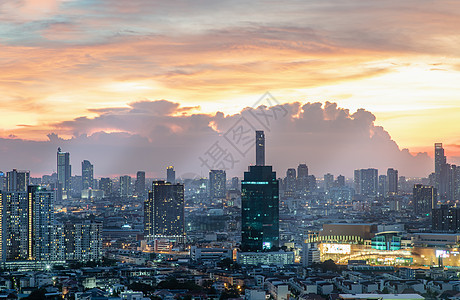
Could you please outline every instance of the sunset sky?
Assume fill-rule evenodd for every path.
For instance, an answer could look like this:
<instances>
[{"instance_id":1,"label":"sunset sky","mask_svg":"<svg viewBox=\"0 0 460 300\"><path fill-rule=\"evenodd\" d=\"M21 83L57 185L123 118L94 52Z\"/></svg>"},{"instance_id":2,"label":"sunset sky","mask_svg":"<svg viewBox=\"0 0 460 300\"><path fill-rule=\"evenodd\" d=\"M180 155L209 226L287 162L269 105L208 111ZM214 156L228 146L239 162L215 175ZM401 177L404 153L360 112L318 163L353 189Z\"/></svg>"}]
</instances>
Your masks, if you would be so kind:
<instances>
[{"instance_id":1,"label":"sunset sky","mask_svg":"<svg viewBox=\"0 0 460 300\"><path fill-rule=\"evenodd\" d=\"M89 137L98 133L123 133L147 138L152 142L147 122L131 129L106 120L123 112L130 113L137 103L176 103L163 115L171 117L208 118L206 122L219 122L218 110L231 117L254 104L267 90L282 104L326 103L336 103L339 109L347 110L347 119L361 107L375 116L375 122L366 128L382 127L401 150L407 147L414 156L419 152L427 152L431 157L434 142L443 142L451 162L460 162L460 2L455 0L319 1L306 0L290 1L229 1L219 0L175 1L134 0L126 1L102 0L2 0L0 4L0 133L2 148L0 166L10 167L8 156L17 142L50 142L49 133L56 133L60 138L77 140L82 133ZM180 122L167 127L173 132L185 131ZM152 118L159 118L160 113L152 112ZM43 168L35 172L48 172Z\"/></svg>"}]
</instances>

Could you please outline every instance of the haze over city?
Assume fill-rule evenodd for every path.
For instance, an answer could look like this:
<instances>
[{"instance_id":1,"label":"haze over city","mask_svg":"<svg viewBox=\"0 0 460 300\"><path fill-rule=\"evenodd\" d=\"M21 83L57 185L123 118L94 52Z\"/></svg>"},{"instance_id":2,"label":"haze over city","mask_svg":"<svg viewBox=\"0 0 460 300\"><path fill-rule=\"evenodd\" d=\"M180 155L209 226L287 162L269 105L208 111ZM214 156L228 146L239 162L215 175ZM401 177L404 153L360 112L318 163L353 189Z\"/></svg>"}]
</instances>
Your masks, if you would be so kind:
<instances>
[{"instance_id":1,"label":"haze over city","mask_svg":"<svg viewBox=\"0 0 460 300\"><path fill-rule=\"evenodd\" d=\"M443 142L449 161L459 163L459 109L457 31L459 26L458 3L450 1L389 1L364 4L360 1L329 1L325 2L289 1L282 6L275 2L256 1L249 3L203 1L192 5L184 2L136 1L109 4L104 1L3 1L0 5L0 56L2 60L0 120L2 161L5 169L29 167L35 175L51 173L52 152L60 145L73 153L76 162L89 157L98 162L95 172L101 176L135 172L136 166L146 165L153 176L158 176L165 165L175 163L184 173L197 171L197 158L244 108L251 107L267 90L290 111L289 117L274 125L269 141L276 145L269 154L275 166L285 169L291 163L325 161L311 168L318 173L337 171L351 176L351 165L364 156L361 166L371 166L366 158L378 154L369 149L388 149L374 167L387 168L399 163L406 176L427 176L431 163L425 152L433 158L433 142ZM306 103L310 120L296 119ZM342 128L343 140L337 142L335 126ZM281 130L288 130L292 135L279 137ZM328 120L313 125L313 118ZM7 152L21 154L5 159ZM353 123L352 127L342 127L341 122ZM185 155L179 151L185 147L190 148ZM243 162L236 173L246 169ZM322 112L315 103L323 103ZM167 162L159 159L167 153ZM300 142L303 147L289 147ZM284 127L295 122L295 128Z\"/></svg>"}]
</instances>

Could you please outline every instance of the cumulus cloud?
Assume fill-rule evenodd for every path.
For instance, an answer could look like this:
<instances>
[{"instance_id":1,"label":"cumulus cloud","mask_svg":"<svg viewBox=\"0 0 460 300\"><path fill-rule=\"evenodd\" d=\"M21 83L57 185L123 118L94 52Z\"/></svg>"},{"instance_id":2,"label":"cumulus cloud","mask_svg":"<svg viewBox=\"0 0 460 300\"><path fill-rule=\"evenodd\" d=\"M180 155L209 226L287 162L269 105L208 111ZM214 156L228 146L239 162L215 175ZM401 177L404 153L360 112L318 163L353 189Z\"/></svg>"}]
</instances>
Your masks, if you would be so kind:
<instances>
[{"instance_id":1,"label":"cumulus cloud","mask_svg":"<svg viewBox=\"0 0 460 300\"><path fill-rule=\"evenodd\" d=\"M48 134L48 141L32 141L20 139L0 139L0 164L4 170L15 168L30 169L34 174L49 173L56 169L55 154L57 147L70 152L74 173L79 172L80 161L88 158L95 166L95 175L133 174L138 170L145 170L152 176L162 177L167 165L175 165L178 175L193 172L205 176L209 170L200 160L215 143L233 156L233 167L228 172L229 176L242 176L248 165L254 163L253 148L243 155L229 133L243 123L243 129L251 129L249 136L254 137L253 129L266 130L267 164L273 165L279 176L284 176L286 169L306 162L312 173L320 177L327 172L352 176L354 168L376 167L383 171L390 167L399 169L401 175L412 176L427 176L432 170L432 161L425 152L413 156L407 149L401 150L385 129L374 124L375 117L371 112L361 109L353 113L346 109L338 107L336 103L303 103L297 102L269 107L247 108L237 114L227 115L220 112L213 114L193 113L191 109L166 100L132 102L127 108L109 108L92 112L99 115L93 118L83 117L54 124L55 132L63 133L73 132L73 138L61 139L57 133Z\"/></svg>"}]
</instances>

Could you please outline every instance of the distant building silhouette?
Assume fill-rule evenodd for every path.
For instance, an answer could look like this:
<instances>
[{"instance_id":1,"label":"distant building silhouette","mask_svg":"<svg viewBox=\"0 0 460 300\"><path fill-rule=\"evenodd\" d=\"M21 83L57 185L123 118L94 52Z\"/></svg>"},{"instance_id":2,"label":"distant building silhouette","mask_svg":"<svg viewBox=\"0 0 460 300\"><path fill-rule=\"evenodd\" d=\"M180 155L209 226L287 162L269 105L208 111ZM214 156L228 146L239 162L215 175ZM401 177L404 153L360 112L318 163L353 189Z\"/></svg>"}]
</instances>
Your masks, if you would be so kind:
<instances>
[{"instance_id":1,"label":"distant building silhouette","mask_svg":"<svg viewBox=\"0 0 460 300\"><path fill-rule=\"evenodd\" d=\"M286 173L285 186L284 196L287 197L294 197L296 193L296 187L297 183L296 170L293 168L289 168Z\"/></svg>"},{"instance_id":2,"label":"distant building silhouette","mask_svg":"<svg viewBox=\"0 0 460 300\"><path fill-rule=\"evenodd\" d=\"M393 196L398 194L398 170L396 170L392 168L388 168L387 172L388 190L388 195Z\"/></svg>"},{"instance_id":3,"label":"distant building silhouette","mask_svg":"<svg viewBox=\"0 0 460 300\"><path fill-rule=\"evenodd\" d=\"M104 196L107 197L111 196L113 192L113 187L112 180L109 178L101 178L99 182L99 189L103 191L104 192Z\"/></svg>"},{"instance_id":4,"label":"distant building silhouette","mask_svg":"<svg viewBox=\"0 0 460 300\"><path fill-rule=\"evenodd\" d=\"M377 196L378 192L378 169L368 168L370 169L363 169L355 170L354 174L354 178L355 192L362 195L369 196Z\"/></svg>"},{"instance_id":5,"label":"distant building silhouette","mask_svg":"<svg viewBox=\"0 0 460 300\"><path fill-rule=\"evenodd\" d=\"M131 176L127 175L123 175L125 176L120 176L119 181L119 193L120 197L128 197L132 195L131 190Z\"/></svg>"},{"instance_id":6,"label":"distant building silhouette","mask_svg":"<svg viewBox=\"0 0 460 300\"><path fill-rule=\"evenodd\" d=\"M143 196L145 193L145 188L146 190L145 183L145 171L138 171L136 175L135 190L135 194L138 196Z\"/></svg>"},{"instance_id":7,"label":"distant building silhouette","mask_svg":"<svg viewBox=\"0 0 460 300\"><path fill-rule=\"evenodd\" d=\"M96 188L93 186L94 174L94 168L92 164L87 160L83 160L82 163L82 188L83 190L91 188Z\"/></svg>"}]
</instances>

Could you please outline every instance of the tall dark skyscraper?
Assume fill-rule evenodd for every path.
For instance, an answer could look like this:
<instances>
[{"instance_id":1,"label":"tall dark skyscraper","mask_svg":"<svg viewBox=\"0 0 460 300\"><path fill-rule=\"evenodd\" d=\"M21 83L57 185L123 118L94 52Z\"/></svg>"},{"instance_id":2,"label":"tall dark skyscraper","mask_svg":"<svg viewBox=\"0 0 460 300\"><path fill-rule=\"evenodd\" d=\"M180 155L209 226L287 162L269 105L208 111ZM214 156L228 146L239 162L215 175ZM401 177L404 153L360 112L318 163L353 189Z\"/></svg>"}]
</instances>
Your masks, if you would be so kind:
<instances>
[{"instance_id":1,"label":"tall dark skyscraper","mask_svg":"<svg viewBox=\"0 0 460 300\"><path fill-rule=\"evenodd\" d=\"M15 169L11 170L13 171L7 172L6 185L6 190L9 191L27 191L27 188L29 184L30 178L30 172L28 171L19 171Z\"/></svg>"},{"instance_id":2,"label":"tall dark skyscraper","mask_svg":"<svg viewBox=\"0 0 460 300\"><path fill-rule=\"evenodd\" d=\"M436 208L437 202L437 189L431 186L427 186L420 184L415 184L413 190L413 196L414 210L416 214L428 214L432 212L432 209Z\"/></svg>"},{"instance_id":3,"label":"tall dark skyscraper","mask_svg":"<svg viewBox=\"0 0 460 300\"><path fill-rule=\"evenodd\" d=\"M141 196L144 195L145 191L145 171L138 171L136 177L135 188L135 192L137 196Z\"/></svg>"},{"instance_id":4,"label":"tall dark skyscraper","mask_svg":"<svg viewBox=\"0 0 460 300\"><path fill-rule=\"evenodd\" d=\"M70 197L71 185L71 173L70 156L70 152L62 152L59 146L57 153L57 169L58 191L58 198L60 199Z\"/></svg>"},{"instance_id":5,"label":"tall dark skyscraper","mask_svg":"<svg viewBox=\"0 0 460 300\"><path fill-rule=\"evenodd\" d=\"M167 169L167 182L171 182L169 183L174 184L176 183L176 179L174 167L172 166L168 166Z\"/></svg>"},{"instance_id":6,"label":"tall dark skyscraper","mask_svg":"<svg viewBox=\"0 0 460 300\"><path fill-rule=\"evenodd\" d=\"M241 183L242 193L242 238L241 247L243 251L260 251L266 249L279 248L279 183L276 177L276 172L273 172L271 166L259 165L249 167L249 171L244 173L244 179ZM256 148L256 157L260 154Z\"/></svg>"},{"instance_id":7,"label":"tall dark skyscraper","mask_svg":"<svg viewBox=\"0 0 460 300\"><path fill-rule=\"evenodd\" d=\"M82 160L82 189L86 189L93 188L93 187L94 173L93 175L94 170L93 166L88 160L84 160L83 162Z\"/></svg>"},{"instance_id":8,"label":"tall dark skyscraper","mask_svg":"<svg viewBox=\"0 0 460 300\"><path fill-rule=\"evenodd\" d=\"M184 210L185 206L184 195L184 184L173 184L163 181L154 181L152 185L152 189L149 193L148 199L145 200L144 207L144 231L145 239L149 240L158 239L169 239L170 241L182 243L185 242L185 227Z\"/></svg>"},{"instance_id":9,"label":"tall dark skyscraper","mask_svg":"<svg viewBox=\"0 0 460 300\"><path fill-rule=\"evenodd\" d=\"M397 195L398 193L398 170L392 169L394 168L389 168L387 171L388 191L388 195Z\"/></svg>"},{"instance_id":10,"label":"tall dark skyscraper","mask_svg":"<svg viewBox=\"0 0 460 300\"><path fill-rule=\"evenodd\" d=\"M210 170L209 175L209 186L210 196L211 200L218 199L224 199L226 196L226 174L225 170Z\"/></svg>"},{"instance_id":11,"label":"tall dark skyscraper","mask_svg":"<svg viewBox=\"0 0 460 300\"><path fill-rule=\"evenodd\" d=\"M265 164L265 138L264 131L256 131L256 166L264 166Z\"/></svg>"}]
</instances>

